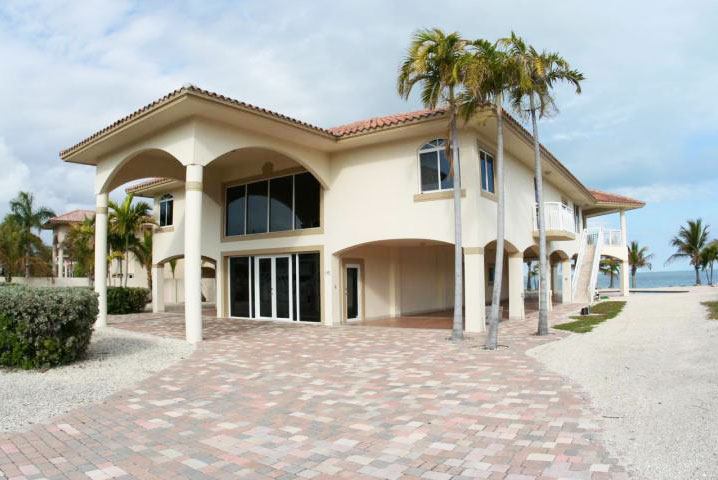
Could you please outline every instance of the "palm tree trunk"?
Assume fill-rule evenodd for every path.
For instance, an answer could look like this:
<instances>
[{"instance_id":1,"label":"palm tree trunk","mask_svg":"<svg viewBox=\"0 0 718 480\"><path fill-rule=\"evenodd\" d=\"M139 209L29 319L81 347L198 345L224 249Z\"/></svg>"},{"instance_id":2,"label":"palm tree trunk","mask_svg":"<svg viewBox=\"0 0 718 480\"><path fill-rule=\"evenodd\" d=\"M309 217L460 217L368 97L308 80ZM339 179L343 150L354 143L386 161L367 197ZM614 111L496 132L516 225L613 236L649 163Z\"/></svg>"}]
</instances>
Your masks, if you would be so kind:
<instances>
[{"instance_id":1,"label":"palm tree trunk","mask_svg":"<svg viewBox=\"0 0 718 480\"><path fill-rule=\"evenodd\" d=\"M29 279L30 275L30 251L31 247L29 239L29 233L28 235L28 239L26 243L26 250L24 259L25 265L25 270L24 275L25 279Z\"/></svg>"},{"instance_id":2,"label":"palm tree trunk","mask_svg":"<svg viewBox=\"0 0 718 480\"><path fill-rule=\"evenodd\" d=\"M451 105L450 122L451 148L454 150L451 152L453 179L454 220L455 230L455 261L454 308L452 330L452 340L457 341L463 339L463 260L462 237L461 198L461 181L459 151L455 106Z\"/></svg>"},{"instance_id":3,"label":"palm tree trunk","mask_svg":"<svg viewBox=\"0 0 718 480\"><path fill-rule=\"evenodd\" d=\"M702 284L701 281L699 271L699 266L695 266L694 269L695 269L696 285L697 286Z\"/></svg>"},{"instance_id":4,"label":"palm tree trunk","mask_svg":"<svg viewBox=\"0 0 718 480\"><path fill-rule=\"evenodd\" d=\"M124 286L126 289L128 281L129 259L129 241L127 238L125 241L125 253L124 251L125 257L125 268L123 272L123 280Z\"/></svg>"},{"instance_id":5,"label":"palm tree trunk","mask_svg":"<svg viewBox=\"0 0 718 480\"><path fill-rule=\"evenodd\" d=\"M534 94L530 94L530 105L533 133L534 161L534 173L536 181L536 193L538 206L537 213L537 225L539 233L539 316L538 329L537 334L541 336L548 334L548 306L550 291L550 286L547 285L547 253L545 219L545 214L543 206L543 191L542 172L538 126Z\"/></svg>"},{"instance_id":6,"label":"palm tree trunk","mask_svg":"<svg viewBox=\"0 0 718 480\"><path fill-rule=\"evenodd\" d=\"M497 126L497 165L496 174L498 201L497 204L497 227L496 256L494 270L494 280L489 328L485 344L486 349L493 349L497 348L501 290L503 277L504 242L505 212L504 177L503 127L502 108L502 98L500 94L496 100Z\"/></svg>"}]
</instances>

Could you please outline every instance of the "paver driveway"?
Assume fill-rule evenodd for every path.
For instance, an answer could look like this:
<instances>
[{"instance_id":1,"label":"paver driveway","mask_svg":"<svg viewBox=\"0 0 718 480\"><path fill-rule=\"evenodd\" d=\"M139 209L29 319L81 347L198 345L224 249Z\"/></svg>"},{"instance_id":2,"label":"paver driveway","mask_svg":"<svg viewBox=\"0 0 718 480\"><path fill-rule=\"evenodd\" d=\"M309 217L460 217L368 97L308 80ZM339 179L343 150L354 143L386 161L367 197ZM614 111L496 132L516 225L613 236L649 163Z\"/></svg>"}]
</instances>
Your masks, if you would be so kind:
<instances>
[{"instance_id":1,"label":"paver driveway","mask_svg":"<svg viewBox=\"0 0 718 480\"><path fill-rule=\"evenodd\" d=\"M595 419L581 393L558 376L544 370L523 351L543 340L530 335L535 322L503 323L501 341L511 347L498 352L483 352L479 337L457 345L447 341L447 331L364 327L327 327L206 319L206 340L191 357L132 388L109 397L103 404L82 408L24 433L0 435L0 470L8 478L224 478L488 478L492 479L627 478L622 467L599 444ZM178 314L126 317L115 327L182 337L184 323Z\"/></svg>"}]
</instances>

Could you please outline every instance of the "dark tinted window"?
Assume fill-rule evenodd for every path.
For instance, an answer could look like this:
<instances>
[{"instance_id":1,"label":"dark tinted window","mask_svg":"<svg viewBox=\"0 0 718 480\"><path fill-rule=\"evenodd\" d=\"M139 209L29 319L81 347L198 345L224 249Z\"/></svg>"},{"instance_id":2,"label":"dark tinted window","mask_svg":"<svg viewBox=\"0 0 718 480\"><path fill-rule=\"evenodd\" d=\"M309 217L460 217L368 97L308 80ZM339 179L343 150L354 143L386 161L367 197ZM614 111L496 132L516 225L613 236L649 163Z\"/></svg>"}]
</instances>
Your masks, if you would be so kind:
<instances>
[{"instance_id":1,"label":"dark tinted window","mask_svg":"<svg viewBox=\"0 0 718 480\"><path fill-rule=\"evenodd\" d=\"M319 253L307 253L298 255L299 268L298 269L299 297L298 301L299 311L299 320L309 322L321 322L321 303L320 282Z\"/></svg>"},{"instance_id":2,"label":"dark tinted window","mask_svg":"<svg viewBox=\"0 0 718 480\"><path fill-rule=\"evenodd\" d=\"M446 156L446 149L439 150L439 162L441 185L441 189L449 189L453 188L453 177L451 174L451 169L448 160Z\"/></svg>"},{"instance_id":3,"label":"dark tinted window","mask_svg":"<svg viewBox=\"0 0 718 480\"><path fill-rule=\"evenodd\" d=\"M160 205L159 226L161 227L165 226L172 225L173 221L173 197L168 194L162 197L160 201Z\"/></svg>"},{"instance_id":4,"label":"dark tinted window","mask_svg":"<svg viewBox=\"0 0 718 480\"><path fill-rule=\"evenodd\" d=\"M320 190L321 186L311 173L303 173L295 176L295 229L311 228L320 226Z\"/></svg>"},{"instance_id":5,"label":"dark tinted window","mask_svg":"<svg viewBox=\"0 0 718 480\"><path fill-rule=\"evenodd\" d=\"M234 317L250 317L250 305L251 291L250 286L249 257L237 257L229 259L230 277L230 315Z\"/></svg>"},{"instance_id":6,"label":"dark tinted window","mask_svg":"<svg viewBox=\"0 0 718 480\"><path fill-rule=\"evenodd\" d=\"M245 232L246 195L245 194L246 190L244 185L233 187L227 189L226 231L226 236L239 235L243 235Z\"/></svg>"},{"instance_id":7,"label":"dark tinted window","mask_svg":"<svg viewBox=\"0 0 718 480\"><path fill-rule=\"evenodd\" d=\"M480 156L482 187L483 190L491 193L495 193L494 182L494 160L492 156L482 151L481 150Z\"/></svg>"},{"instance_id":8,"label":"dark tinted window","mask_svg":"<svg viewBox=\"0 0 718 480\"><path fill-rule=\"evenodd\" d=\"M431 191L439 189L439 175L437 169L438 165L437 160L437 152L420 153L421 187L422 191Z\"/></svg>"},{"instance_id":9,"label":"dark tinted window","mask_svg":"<svg viewBox=\"0 0 718 480\"><path fill-rule=\"evenodd\" d=\"M293 227L292 209L293 197L293 176L271 179L270 184L270 231L280 231L291 230Z\"/></svg>"},{"instance_id":10,"label":"dark tinted window","mask_svg":"<svg viewBox=\"0 0 718 480\"><path fill-rule=\"evenodd\" d=\"M247 185L247 227L246 234L261 233L266 233L268 220L267 216L268 208L267 195L268 181L263 181Z\"/></svg>"}]
</instances>

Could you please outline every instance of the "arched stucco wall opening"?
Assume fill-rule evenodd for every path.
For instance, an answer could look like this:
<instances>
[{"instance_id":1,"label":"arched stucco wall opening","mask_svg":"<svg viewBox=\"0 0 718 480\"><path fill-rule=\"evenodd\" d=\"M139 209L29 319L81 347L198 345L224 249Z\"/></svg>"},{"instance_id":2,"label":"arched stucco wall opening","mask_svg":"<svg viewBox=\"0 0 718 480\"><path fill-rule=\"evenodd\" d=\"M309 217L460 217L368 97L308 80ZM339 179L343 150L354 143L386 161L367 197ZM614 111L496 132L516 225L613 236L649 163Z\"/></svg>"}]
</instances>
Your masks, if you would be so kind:
<instances>
[{"instance_id":1,"label":"arched stucco wall opening","mask_svg":"<svg viewBox=\"0 0 718 480\"><path fill-rule=\"evenodd\" d=\"M156 265L162 268L163 285L162 289L163 303L169 311L182 311L184 300L184 255L175 255L155 262ZM217 263L215 259L202 255L201 284L201 289L204 315L213 316L216 312L214 311L217 298ZM174 269L171 267L174 262Z\"/></svg>"},{"instance_id":2,"label":"arched stucco wall opening","mask_svg":"<svg viewBox=\"0 0 718 480\"><path fill-rule=\"evenodd\" d=\"M184 181L185 177L185 168L180 161L166 151L160 149L150 148L131 153L118 163L108 174L99 189L99 193L109 193L123 185L136 180L155 178L169 178Z\"/></svg>"},{"instance_id":3,"label":"arched stucco wall opening","mask_svg":"<svg viewBox=\"0 0 718 480\"><path fill-rule=\"evenodd\" d=\"M342 321L351 321L353 313L354 295L358 295L359 306L357 320L376 325L386 325L403 327L450 328L453 314L454 280L454 249L452 244L428 239L391 239L366 242L342 249L335 254L341 266ZM358 272L358 288L354 289L355 276Z\"/></svg>"}]
</instances>

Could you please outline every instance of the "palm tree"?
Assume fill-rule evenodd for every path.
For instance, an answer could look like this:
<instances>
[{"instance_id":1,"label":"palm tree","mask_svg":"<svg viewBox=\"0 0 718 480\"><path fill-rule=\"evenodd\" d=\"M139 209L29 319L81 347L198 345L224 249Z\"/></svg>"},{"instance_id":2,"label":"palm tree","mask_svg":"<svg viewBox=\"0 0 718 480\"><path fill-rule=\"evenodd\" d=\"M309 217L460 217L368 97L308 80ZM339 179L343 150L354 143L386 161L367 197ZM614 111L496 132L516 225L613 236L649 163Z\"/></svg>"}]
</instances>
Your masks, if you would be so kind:
<instances>
[{"instance_id":1,"label":"palm tree","mask_svg":"<svg viewBox=\"0 0 718 480\"><path fill-rule=\"evenodd\" d=\"M709 229L709 225L703 225L701 218L694 220L688 220L686 226L681 226L679 232L670 242L672 246L676 248L676 252L667 259L666 263L672 262L678 259L688 259L690 264L695 268L695 285L701 285L700 273L701 263L701 252L708 243Z\"/></svg>"},{"instance_id":2,"label":"palm tree","mask_svg":"<svg viewBox=\"0 0 718 480\"><path fill-rule=\"evenodd\" d=\"M610 281L609 288L614 288L614 276L618 276L620 272L620 268L621 264L619 260L611 257L601 258L599 265L600 272L606 275L610 275Z\"/></svg>"},{"instance_id":3,"label":"palm tree","mask_svg":"<svg viewBox=\"0 0 718 480\"><path fill-rule=\"evenodd\" d=\"M144 229L142 233L142 238L130 246L130 249L134 256L146 272L148 284L148 288L152 291L152 251L153 235L152 231L148 229Z\"/></svg>"},{"instance_id":4,"label":"palm tree","mask_svg":"<svg viewBox=\"0 0 718 480\"><path fill-rule=\"evenodd\" d=\"M503 105L504 97L516 80L515 68L504 51L496 44L481 39L472 42L467 46L472 55L469 61L465 61L464 71L466 91L461 96L461 110L464 117L469 118L489 104L493 107L497 120L496 190L497 200L497 228L496 255L494 271L494 280L489 327L485 344L486 349L495 349L497 345L500 308L500 300L503 270L505 214L504 170Z\"/></svg>"},{"instance_id":5,"label":"palm tree","mask_svg":"<svg viewBox=\"0 0 718 480\"><path fill-rule=\"evenodd\" d=\"M539 53L534 47L527 45L523 39L512 32L510 37L499 40L499 44L506 46L508 56L517 68L517 80L511 90L511 99L514 111L524 118L527 112L531 118L534 156L534 168L537 208L537 225L539 233L539 268L540 272L539 285L547 285L547 262L546 230L543 205L543 184L537 112L540 118L556 110L552 90L556 82L567 82L573 84L577 95L581 93L580 83L584 78L583 74L570 68L568 62L556 53L543 52ZM540 288L538 335L548 335L548 320L549 288Z\"/></svg>"},{"instance_id":6,"label":"palm tree","mask_svg":"<svg viewBox=\"0 0 718 480\"><path fill-rule=\"evenodd\" d=\"M14 273L22 269L24 258L24 250L23 233L15 218L9 214L0 225L0 267L2 267L3 273L6 283L10 283Z\"/></svg>"},{"instance_id":7,"label":"palm tree","mask_svg":"<svg viewBox=\"0 0 718 480\"><path fill-rule=\"evenodd\" d=\"M446 156L450 163L453 181L454 218L455 230L455 260L454 311L452 331L452 340L457 341L463 339L463 273L461 208L461 181L457 125L457 95L462 86L463 78L462 66L467 58L466 47L467 42L456 32L447 34L437 28L420 30L414 33L405 58L399 69L397 87L399 95L404 99L408 98L414 86L420 85L422 103L426 108L433 109L440 107L446 108L449 118L449 137L446 143Z\"/></svg>"},{"instance_id":8,"label":"palm tree","mask_svg":"<svg viewBox=\"0 0 718 480\"><path fill-rule=\"evenodd\" d=\"M709 285L713 285L713 270L714 264L718 259L718 240L714 240L704 247L701 252L701 266L706 276L707 282Z\"/></svg>"},{"instance_id":9,"label":"palm tree","mask_svg":"<svg viewBox=\"0 0 718 480\"><path fill-rule=\"evenodd\" d=\"M631 268L631 273L633 288L636 288L636 273L639 268L645 268L652 269L652 265L649 260L653 258L653 254L648 254L648 246L640 247L637 241L632 241L628 248L628 262Z\"/></svg>"},{"instance_id":10,"label":"palm tree","mask_svg":"<svg viewBox=\"0 0 718 480\"><path fill-rule=\"evenodd\" d=\"M111 200L109 203L110 211L110 227L116 236L124 258L125 266L123 270L123 276L124 286L127 287L130 247L139 242L137 235L143 224L154 224L154 220L151 216L151 206L144 202L132 203L134 196L130 193L120 205Z\"/></svg>"},{"instance_id":11,"label":"palm tree","mask_svg":"<svg viewBox=\"0 0 718 480\"><path fill-rule=\"evenodd\" d=\"M77 262L77 267L82 275L87 275L89 286L92 286L94 277L94 257L95 235L95 220L93 216L84 219L81 223L73 225L69 231L63 242L63 246L67 251L70 257Z\"/></svg>"},{"instance_id":12,"label":"palm tree","mask_svg":"<svg viewBox=\"0 0 718 480\"><path fill-rule=\"evenodd\" d=\"M16 198L10 201L10 205L11 215L17 223L21 230L24 249L25 278L30 278L30 270L31 258L33 255L33 244L42 243L38 236L34 235L31 231L35 228L40 231L43 223L56 215L52 210L45 207L34 208L34 194L20 191Z\"/></svg>"}]
</instances>

